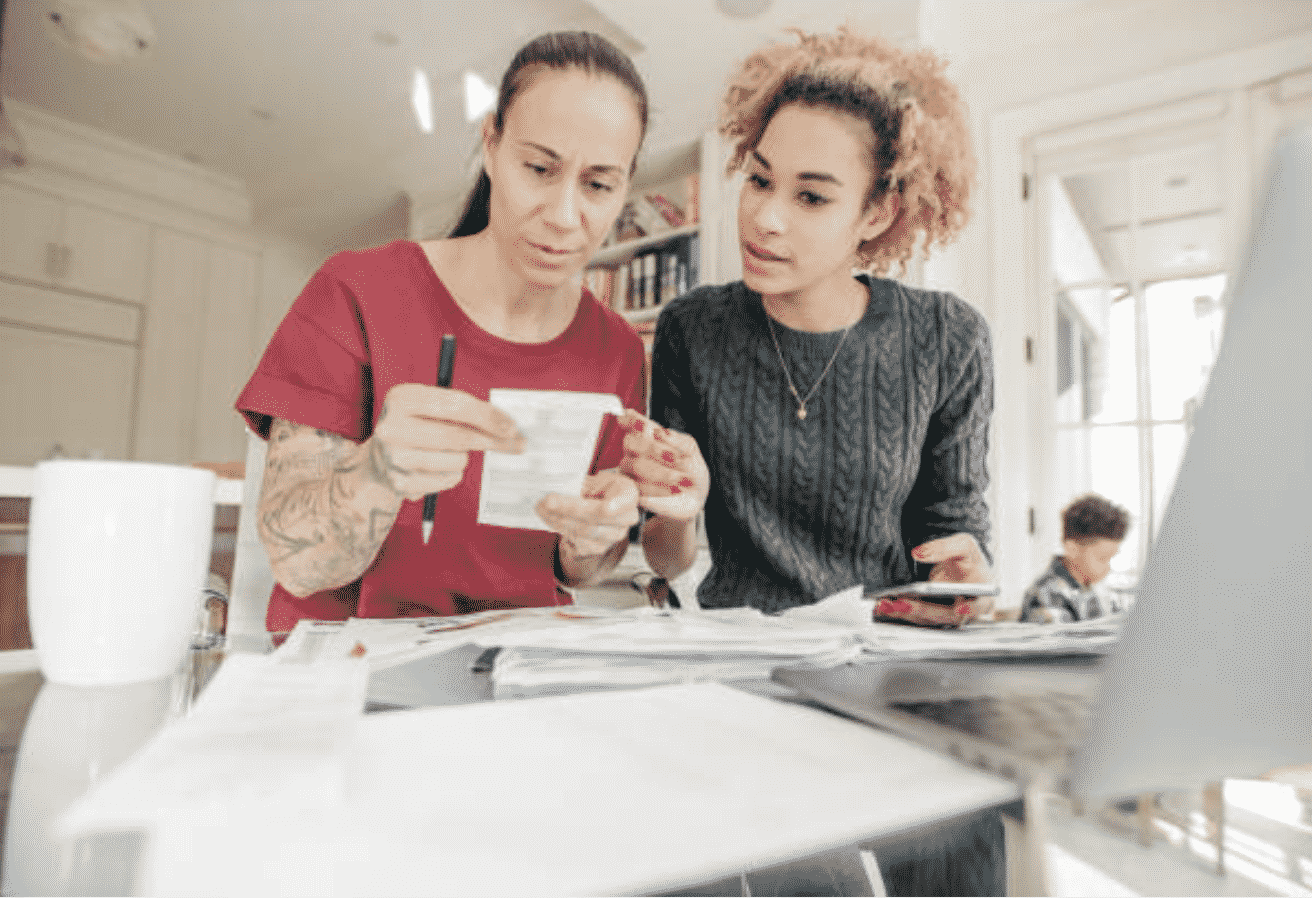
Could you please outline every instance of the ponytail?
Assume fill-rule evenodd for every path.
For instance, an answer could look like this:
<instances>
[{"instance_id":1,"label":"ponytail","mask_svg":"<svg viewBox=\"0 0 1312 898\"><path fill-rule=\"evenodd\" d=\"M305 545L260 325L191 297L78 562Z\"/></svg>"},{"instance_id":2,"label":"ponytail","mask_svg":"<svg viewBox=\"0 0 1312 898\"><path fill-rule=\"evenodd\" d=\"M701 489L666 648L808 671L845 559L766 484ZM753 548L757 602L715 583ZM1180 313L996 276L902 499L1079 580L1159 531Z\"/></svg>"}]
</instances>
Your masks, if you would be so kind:
<instances>
[{"instance_id":1,"label":"ponytail","mask_svg":"<svg viewBox=\"0 0 1312 898\"><path fill-rule=\"evenodd\" d=\"M480 169L477 181L467 197L459 221L446 237L451 238L463 237L478 233L488 227L490 216L491 182L485 170Z\"/></svg>"}]
</instances>

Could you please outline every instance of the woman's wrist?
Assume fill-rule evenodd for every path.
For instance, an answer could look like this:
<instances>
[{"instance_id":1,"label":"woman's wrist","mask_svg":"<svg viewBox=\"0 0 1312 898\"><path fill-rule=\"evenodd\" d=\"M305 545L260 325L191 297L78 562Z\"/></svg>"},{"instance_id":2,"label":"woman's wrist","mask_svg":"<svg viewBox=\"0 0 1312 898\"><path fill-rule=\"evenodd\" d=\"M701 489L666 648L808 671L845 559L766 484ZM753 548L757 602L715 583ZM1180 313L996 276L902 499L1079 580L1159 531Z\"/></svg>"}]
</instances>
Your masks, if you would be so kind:
<instances>
[{"instance_id":1,"label":"woman's wrist","mask_svg":"<svg viewBox=\"0 0 1312 898\"><path fill-rule=\"evenodd\" d=\"M562 586L568 589L575 589L590 585L615 566L626 547L624 542L617 543L605 552L597 554L582 554L567 538L559 537L553 552L553 571L556 581Z\"/></svg>"},{"instance_id":2,"label":"woman's wrist","mask_svg":"<svg viewBox=\"0 0 1312 898\"><path fill-rule=\"evenodd\" d=\"M642 544L648 564L658 575L667 579L673 579L691 567L695 560L697 551L698 517L687 520L656 514L651 514L644 522L642 532Z\"/></svg>"}]
</instances>

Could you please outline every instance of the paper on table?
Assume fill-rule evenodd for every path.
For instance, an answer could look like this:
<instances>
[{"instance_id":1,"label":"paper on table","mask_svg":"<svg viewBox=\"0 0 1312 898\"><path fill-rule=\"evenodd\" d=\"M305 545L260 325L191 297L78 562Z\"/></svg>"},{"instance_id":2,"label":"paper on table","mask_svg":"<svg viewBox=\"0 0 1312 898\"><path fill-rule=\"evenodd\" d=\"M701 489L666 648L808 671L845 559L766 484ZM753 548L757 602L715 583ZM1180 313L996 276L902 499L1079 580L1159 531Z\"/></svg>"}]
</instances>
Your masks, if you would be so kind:
<instances>
[{"instance_id":1,"label":"paper on table","mask_svg":"<svg viewBox=\"0 0 1312 898\"><path fill-rule=\"evenodd\" d=\"M147 894L494 895L650 894L714 879L959 815L1015 799L1015 785L893 736L833 715L708 684L455 707L364 717L357 728L346 803L321 813L290 810L274 801L223 820L196 817L156 831L142 883Z\"/></svg>"},{"instance_id":2,"label":"paper on table","mask_svg":"<svg viewBox=\"0 0 1312 898\"><path fill-rule=\"evenodd\" d=\"M548 606L511 609L500 609L451 617L436 616L391 619L357 618L331 623L301 621L278 654L286 653L295 660L308 661L322 654L343 654L358 644L366 649L365 657L371 671L386 669L470 643L497 644L500 634L520 629L538 630L544 627L571 627L577 621L625 614L622 610L581 608L574 606ZM332 650L313 648L314 640L330 639Z\"/></svg>"},{"instance_id":3,"label":"paper on table","mask_svg":"<svg viewBox=\"0 0 1312 898\"><path fill-rule=\"evenodd\" d=\"M513 419L527 442L522 454L485 453L479 501L478 523L524 529L547 530L533 508L547 493L580 496L605 414L621 414L623 406L615 395L583 392L491 389L488 401Z\"/></svg>"},{"instance_id":4,"label":"paper on table","mask_svg":"<svg viewBox=\"0 0 1312 898\"><path fill-rule=\"evenodd\" d=\"M782 665L832 666L859 659L863 651L859 643L854 642L844 648L804 655L759 653L675 654L604 653L525 648L504 648L497 657L492 676L494 695L497 699L531 697L597 689L628 688L682 683L768 681L771 671Z\"/></svg>"},{"instance_id":5,"label":"paper on table","mask_svg":"<svg viewBox=\"0 0 1312 898\"><path fill-rule=\"evenodd\" d=\"M173 813L224 815L234 808L275 800L299 806L323 808L342 801L348 747L363 706L367 669L362 660L342 657L301 665L271 656L235 654L227 657L189 715L162 728L144 747L78 801L59 822L62 830L70 834L92 830L150 825Z\"/></svg>"},{"instance_id":6,"label":"paper on table","mask_svg":"<svg viewBox=\"0 0 1312 898\"><path fill-rule=\"evenodd\" d=\"M766 615L753 608L714 609L690 613L661 614L646 607L578 620L573 626L523 626L496 634L494 641L484 642L488 633L471 634L471 641L502 646L569 650L586 653L615 653L630 652L673 655L698 654L804 656L859 647L865 638L862 630L849 625L821 620Z\"/></svg>"},{"instance_id":7,"label":"paper on table","mask_svg":"<svg viewBox=\"0 0 1312 898\"><path fill-rule=\"evenodd\" d=\"M1118 641L1126 615L1122 613L1071 624L1046 624L1011 622L982 622L955 629L937 629L876 622L870 629L871 653L909 658L944 660L975 657L1026 657L1083 654L1106 654Z\"/></svg>"}]
</instances>

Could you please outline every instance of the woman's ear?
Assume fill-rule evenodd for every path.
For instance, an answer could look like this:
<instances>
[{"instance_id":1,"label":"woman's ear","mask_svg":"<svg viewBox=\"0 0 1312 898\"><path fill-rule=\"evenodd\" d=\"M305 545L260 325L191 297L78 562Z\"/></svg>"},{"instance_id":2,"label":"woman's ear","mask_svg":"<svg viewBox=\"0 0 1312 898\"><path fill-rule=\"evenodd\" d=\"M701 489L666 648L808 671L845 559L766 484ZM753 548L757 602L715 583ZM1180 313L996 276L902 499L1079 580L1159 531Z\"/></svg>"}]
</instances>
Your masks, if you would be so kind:
<instances>
[{"instance_id":1,"label":"woman's ear","mask_svg":"<svg viewBox=\"0 0 1312 898\"><path fill-rule=\"evenodd\" d=\"M481 148L483 167L485 171L489 168L489 161L488 157L495 148L499 140L499 135L496 130L494 112L489 112L484 117L481 127Z\"/></svg>"},{"instance_id":2,"label":"woman's ear","mask_svg":"<svg viewBox=\"0 0 1312 898\"><path fill-rule=\"evenodd\" d=\"M860 244L874 239L886 231L897 218L900 211L900 193L894 190L889 190L882 199L872 205L864 215L864 219L860 233Z\"/></svg>"}]
</instances>

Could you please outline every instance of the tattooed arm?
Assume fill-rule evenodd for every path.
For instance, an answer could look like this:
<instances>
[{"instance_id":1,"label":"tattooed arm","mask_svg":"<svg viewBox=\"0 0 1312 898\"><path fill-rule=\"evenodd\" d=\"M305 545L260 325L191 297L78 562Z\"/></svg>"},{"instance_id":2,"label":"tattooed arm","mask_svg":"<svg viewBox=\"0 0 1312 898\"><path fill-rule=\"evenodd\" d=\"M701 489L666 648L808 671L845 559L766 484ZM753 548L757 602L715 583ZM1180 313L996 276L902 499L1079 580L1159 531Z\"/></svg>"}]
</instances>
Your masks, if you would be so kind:
<instances>
[{"instance_id":1,"label":"tattooed arm","mask_svg":"<svg viewBox=\"0 0 1312 898\"><path fill-rule=\"evenodd\" d=\"M460 482L471 451L521 452L523 440L511 419L500 410L461 391L416 384L400 384L389 390L372 435L360 445L333 433L275 418L271 428L259 513L259 531L278 582L297 597L347 584L357 579L372 562L391 527L404 499L418 500L427 494L449 489Z\"/></svg>"},{"instance_id":2,"label":"tattooed arm","mask_svg":"<svg viewBox=\"0 0 1312 898\"><path fill-rule=\"evenodd\" d=\"M357 444L336 434L275 418L271 428L258 517L259 532L279 584L299 597L352 582L370 565L396 517L404 496L394 491L379 466L386 463L369 443Z\"/></svg>"}]
</instances>

